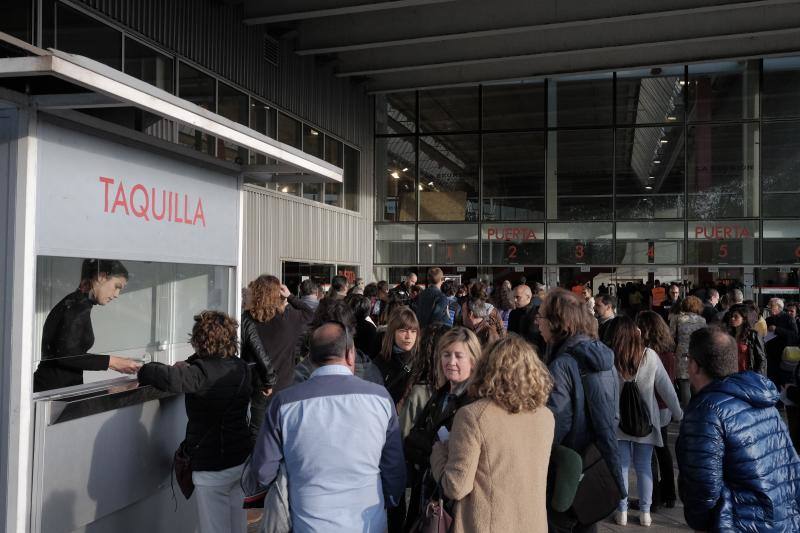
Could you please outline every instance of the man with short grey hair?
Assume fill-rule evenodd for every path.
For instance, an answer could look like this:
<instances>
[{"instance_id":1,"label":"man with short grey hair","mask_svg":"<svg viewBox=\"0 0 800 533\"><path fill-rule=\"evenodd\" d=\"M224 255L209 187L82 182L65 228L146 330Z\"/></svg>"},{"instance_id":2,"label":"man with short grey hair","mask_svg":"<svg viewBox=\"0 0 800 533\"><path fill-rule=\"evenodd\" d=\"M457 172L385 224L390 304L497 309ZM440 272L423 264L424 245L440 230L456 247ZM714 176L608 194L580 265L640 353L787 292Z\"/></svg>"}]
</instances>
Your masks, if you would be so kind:
<instances>
[{"instance_id":1,"label":"man with short grey hair","mask_svg":"<svg viewBox=\"0 0 800 533\"><path fill-rule=\"evenodd\" d=\"M385 507L396 507L404 494L406 473L400 429L394 404L385 388L362 380L353 375L356 356L352 338L344 326L337 322L325 322L311 334L309 357L317 368L308 380L280 392L272 399L253 452L251 473L262 486L268 486L277 477L280 461L284 462L288 480L290 509L293 531L299 533L322 531L356 531L370 533L383 533L387 526Z\"/></svg>"}]
</instances>

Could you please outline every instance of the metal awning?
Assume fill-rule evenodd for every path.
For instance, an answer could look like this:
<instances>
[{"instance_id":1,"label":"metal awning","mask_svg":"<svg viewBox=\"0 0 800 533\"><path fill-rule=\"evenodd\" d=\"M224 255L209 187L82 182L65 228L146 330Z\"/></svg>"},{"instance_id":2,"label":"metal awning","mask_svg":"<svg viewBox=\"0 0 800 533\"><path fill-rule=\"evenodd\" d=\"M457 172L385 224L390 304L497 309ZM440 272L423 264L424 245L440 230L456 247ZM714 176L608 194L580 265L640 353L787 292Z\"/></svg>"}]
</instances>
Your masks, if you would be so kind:
<instances>
[{"instance_id":1,"label":"metal awning","mask_svg":"<svg viewBox=\"0 0 800 533\"><path fill-rule=\"evenodd\" d=\"M248 166L242 166L245 172L263 176L267 174L282 175L303 181L324 181L341 183L343 170L319 158L307 154L298 149L275 140L142 81L93 60L55 50L38 49L0 31L0 40L16 45L25 44L24 51L30 54L20 57L0 57L0 82L5 80L37 78L49 76L76 86L75 93L36 94L28 97L40 109L57 109L124 106L132 106L194 128L244 148L277 160L278 164L248 172ZM77 92L80 87L89 92Z\"/></svg>"}]
</instances>

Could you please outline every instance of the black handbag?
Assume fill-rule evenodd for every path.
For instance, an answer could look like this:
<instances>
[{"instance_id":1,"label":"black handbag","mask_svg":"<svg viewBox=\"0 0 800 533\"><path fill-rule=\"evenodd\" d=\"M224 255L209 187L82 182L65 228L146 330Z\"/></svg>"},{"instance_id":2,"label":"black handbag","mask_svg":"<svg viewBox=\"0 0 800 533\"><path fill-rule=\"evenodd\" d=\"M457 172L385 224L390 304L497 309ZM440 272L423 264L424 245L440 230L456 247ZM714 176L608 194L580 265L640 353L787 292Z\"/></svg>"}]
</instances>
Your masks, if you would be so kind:
<instances>
[{"instance_id":1,"label":"black handbag","mask_svg":"<svg viewBox=\"0 0 800 533\"><path fill-rule=\"evenodd\" d=\"M187 500L192 496L195 487L192 478L191 453L198 449L206 439L216 428L213 428L208 430L198 442L190 449L185 440L180 443L173 456L173 469L176 481L182 493ZM248 367L245 362L245 372L235 394L220 417L218 425L220 430L225 417L237 398L248 376Z\"/></svg>"}]
</instances>

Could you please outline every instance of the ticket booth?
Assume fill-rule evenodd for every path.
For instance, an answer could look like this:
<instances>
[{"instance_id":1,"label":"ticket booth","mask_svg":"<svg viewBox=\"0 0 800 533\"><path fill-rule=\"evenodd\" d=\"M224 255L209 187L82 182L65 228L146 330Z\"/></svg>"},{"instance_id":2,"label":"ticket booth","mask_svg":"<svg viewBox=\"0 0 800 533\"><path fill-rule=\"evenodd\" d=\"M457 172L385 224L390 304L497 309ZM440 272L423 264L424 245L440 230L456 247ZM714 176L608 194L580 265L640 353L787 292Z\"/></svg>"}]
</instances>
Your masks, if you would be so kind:
<instances>
[{"instance_id":1,"label":"ticket booth","mask_svg":"<svg viewBox=\"0 0 800 533\"><path fill-rule=\"evenodd\" d=\"M0 314L2 390L2 475L7 482L2 507L8 530L53 533L67 532L196 531L195 503L171 488L172 454L184 435L186 419L183 397L139 386L134 376L113 371L131 361L174 363L192 354L188 340L195 314L208 308L238 316L241 307L242 175L292 168L294 173L341 180L342 170L85 58L21 47L20 57L0 57L0 200L8 207L0 221L4 261L0 269ZM76 110L88 102L145 109L172 123L187 124L205 133L272 158L272 169L253 169L213 159L147 135L118 128Z\"/></svg>"}]
</instances>

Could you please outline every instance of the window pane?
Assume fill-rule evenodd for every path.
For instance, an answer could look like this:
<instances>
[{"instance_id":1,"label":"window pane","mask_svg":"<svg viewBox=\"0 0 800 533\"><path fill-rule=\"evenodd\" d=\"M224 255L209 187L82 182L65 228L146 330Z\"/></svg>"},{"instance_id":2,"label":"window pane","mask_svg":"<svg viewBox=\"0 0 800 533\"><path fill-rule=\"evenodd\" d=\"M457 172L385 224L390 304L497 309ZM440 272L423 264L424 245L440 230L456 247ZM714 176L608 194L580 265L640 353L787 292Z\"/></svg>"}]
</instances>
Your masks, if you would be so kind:
<instances>
[{"instance_id":1,"label":"window pane","mask_svg":"<svg viewBox=\"0 0 800 533\"><path fill-rule=\"evenodd\" d=\"M764 123L762 127L761 156L762 189L764 216L797 216L800 203L800 149L800 122L788 122L784 123Z\"/></svg>"},{"instance_id":2,"label":"window pane","mask_svg":"<svg viewBox=\"0 0 800 533\"><path fill-rule=\"evenodd\" d=\"M757 118L756 96L758 92L759 67L757 59L752 61L722 62L688 66L689 102L689 113L688 117L690 121L708 121L747 118Z\"/></svg>"},{"instance_id":3,"label":"window pane","mask_svg":"<svg viewBox=\"0 0 800 533\"><path fill-rule=\"evenodd\" d=\"M604 223L583 224L577 223L550 223L547 227L547 239L548 263L555 264L613 264L612 223Z\"/></svg>"},{"instance_id":4,"label":"window pane","mask_svg":"<svg viewBox=\"0 0 800 533\"><path fill-rule=\"evenodd\" d=\"M762 115L766 117L777 117L800 116L800 57L763 59Z\"/></svg>"},{"instance_id":5,"label":"window pane","mask_svg":"<svg viewBox=\"0 0 800 533\"><path fill-rule=\"evenodd\" d=\"M301 184L297 183L276 183L274 188L278 191L296 196L300 196Z\"/></svg>"},{"instance_id":6,"label":"window pane","mask_svg":"<svg viewBox=\"0 0 800 533\"><path fill-rule=\"evenodd\" d=\"M124 69L126 73L170 93L174 93L174 62L172 58L130 38L125 39L125 62Z\"/></svg>"},{"instance_id":7,"label":"window pane","mask_svg":"<svg viewBox=\"0 0 800 533\"><path fill-rule=\"evenodd\" d=\"M322 158L324 154L324 135L317 130L308 125L304 124L303 127L303 151L318 158Z\"/></svg>"},{"instance_id":8,"label":"window pane","mask_svg":"<svg viewBox=\"0 0 800 533\"><path fill-rule=\"evenodd\" d=\"M359 195L361 174L360 171L360 152L353 148L346 146L344 152L344 165L343 169L344 183L344 207L349 210L358 211L359 207Z\"/></svg>"},{"instance_id":9,"label":"window pane","mask_svg":"<svg viewBox=\"0 0 800 533\"><path fill-rule=\"evenodd\" d=\"M763 223L763 263L768 264L800 264L800 226L795 220L765 221Z\"/></svg>"},{"instance_id":10,"label":"window pane","mask_svg":"<svg viewBox=\"0 0 800 533\"><path fill-rule=\"evenodd\" d=\"M562 78L549 82L548 101L549 118L548 122L550 127L556 127L594 125L610 125L612 121L613 99L613 74L608 74Z\"/></svg>"},{"instance_id":11,"label":"window pane","mask_svg":"<svg viewBox=\"0 0 800 533\"><path fill-rule=\"evenodd\" d=\"M617 124L677 123L681 123L684 118L684 98L685 86L683 65L678 67L655 68L644 70L627 71L617 72L616 80L617 88L616 104L617 108Z\"/></svg>"},{"instance_id":12,"label":"window pane","mask_svg":"<svg viewBox=\"0 0 800 533\"><path fill-rule=\"evenodd\" d=\"M420 220L442 221L477 220L479 143L477 134L420 137L419 172Z\"/></svg>"},{"instance_id":13,"label":"window pane","mask_svg":"<svg viewBox=\"0 0 800 533\"><path fill-rule=\"evenodd\" d=\"M486 85L482 87L483 107L483 116L482 129L486 130L543 128L545 124L545 83L540 81L532 83L518 83L511 85Z\"/></svg>"},{"instance_id":14,"label":"window pane","mask_svg":"<svg viewBox=\"0 0 800 533\"><path fill-rule=\"evenodd\" d=\"M684 227L683 221L657 222L639 221L635 222L619 222L616 226L616 262L622 264L677 264L683 262Z\"/></svg>"},{"instance_id":15,"label":"window pane","mask_svg":"<svg viewBox=\"0 0 800 533\"><path fill-rule=\"evenodd\" d=\"M219 83L219 87L218 114L228 119L243 125L247 126L249 118L248 97L245 93L239 91L228 85L223 83ZM222 141L218 147L218 156L222 159L230 161L238 161L242 165L247 159L248 150L226 141Z\"/></svg>"},{"instance_id":16,"label":"window pane","mask_svg":"<svg viewBox=\"0 0 800 533\"><path fill-rule=\"evenodd\" d=\"M690 126L688 130L687 156L688 160L689 216L704 219L743 217L758 216L758 183L754 161L757 148L757 124L738 124L717 126L705 125Z\"/></svg>"},{"instance_id":17,"label":"window pane","mask_svg":"<svg viewBox=\"0 0 800 533\"><path fill-rule=\"evenodd\" d=\"M486 134L483 138L483 217L488 220L528 220L543 219L545 215L544 189L545 185L545 153L544 134Z\"/></svg>"},{"instance_id":18,"label":"window pane","mask_svg":"<svg viewBox=\"0 0 800 533\"><path fill-rule=\"evenodd\" d=\"M325 203L332 206L342 207L342 184L338 183L325 183Z\"/></svg>"},{"instance_id":19,"label":"window pane","mask_svg":"<svg viewBox=\"0 0 800 533\"><path fill-rule=\"evenodd\" d=\"M250 117L250 128L273 139L277 137L277 111L266 103L251 98ZM250 160L251 164L256 164L263 165L268 163L268 158L264 155L250 151ZM276 160L270 159L273 163Z\"/></svg>"},{"instance_id":20,"label":"window pane","mask_svg":"<svg viewBox=\"0 0 800 533\"><path fill-rule=\"evenodd\" d=\"M551 165L549 171L549 180L550 186L548 194L551 198L557 198L557 212L549 213L547 217L570 220L587 220L610 219L612 214L613 134L612 130L577 130L575 131L554 131L549 133L548 161Z\"/></svg>"},{"instance_id":21,"label":"window pane","mask_svg":"<svg viewBox=\"0 0 800 533\"><path fill-rule=\"evenodd\" d=\"M179 96L184 99L212 112L216 112L216 83L215 79L184 63L179 62ZM213 137L201 131L181 124L179 128L179 143L189 146L214 156L215 149Z\"/></svg>"},{"instance_id":22,"label":"window pane","mask_svg":"<svg viewBox=\"0 0 800 533\"><path fill-rule=\"evenodd\" d=\"M59 3L57 7L56 24L56 48L63 51L88 57L118 70L122 69L122 33L91 17Z\"/></svg>"},{"instance_id":23,"label":"window pane","mask_svg":"<svg viewBox=\"0 0 800 533\"><path fill-rule=\"evenodd\" d=\"M0 17L0 31L10 34L29 43L33 42L31 19L32 2L4 2L2 17Z\"/></svg>"},{"instance_id":24,"label":"window pane","mask_svg":"<svg viewBox=\"0 0 800 533\"><path fill-rule=\"evenodd\" d=\"M417 217L415 174L415 164L416 154L414 137L376 138L375 145L375 159L376 221L415 221Z\"/></svg>"},{"instance_id":25,"label":"window pane","mask_svg":"<svg viewBox=\"0 0 800 533\"><path fill-rule=\"evenodd\" d=\"M478 226L474 224L419 224L419 262L423 264L466 264L477 263L478 257Z\"/></svg>"},{"instance_id":26,"label":"window pane","mask_svg":"<svg viewBox=\"0 0 800 533\"><path fill-rule=\"evenodd\" d=\"M325 138L325 161L342 168L343 162L343 143L326 135Z\"/></svg>"},{"instance_id":27,"label":"window pane","mask_svg":"<svg viewBox=\"0 0 800 533\"><path fill-rule=\"evenodd\" d=\"M304 183L302 187L303 194L303 198L318 202L322 201L322 183Z\"/></svg>"},{"instance_id":28,"label":"window pane","mask_svg":"<svg viewBox=\"0 0 800 533\"><path fill-rule=\"evenodd\" d=\"M280 112L278 114L278 134L277 139L278 141L302 150L302 123L299 121Z\"/></svg>"},{"instance_id":29,"label":"window pane","mask_svg":"<svg viewBox=\"0 0 800 533\"><path fill-rule=\"evenodd\" d=\"M689 264L752 264L758 262L758 239L759 233L757 221L739 220L720 221L706 220L688 221L688 247L687 260Z\"/></svg>"},{"instance_id":30,"label":"window pane","mask_svg":"<svg viewBox=\"0 0 800 533\"><path fill-rule=\"evenodd\" d=\"M395 224L391 225L375 225L375 263L382 264L390 263L403 264L416 264L417 260L416 255L416 250L415 227L413 224Z\"/></svg>"},{"instance_id":31,"label":"window pane","mask_svg":"<svg viewBox=\"0 0 800 533\"><path fill-rule=\"evenodd\" d=\"M684 126L664 127L617 128L616 133L616 210L618 218L678 218L683 216L683 195L685 179L684 134Z\"/></svg>"},{"instance_id":32,"label":"window pane","mask_svg":"<svg viewBox=\"0 0 800 533\"><path fill-rule=\"evenodd\" d=\"M416 131L415 125L416 119L416 93L412 91L406 92L376 95L376 134L397 134L412 133Z\"/></svg>"},{"instance_id":33,"label":"window pane","mask_svg":"<svg viewBox=\"0 0 800 533\"><path fill-rule=\"evenodd\" d=\"M425 132L465 131L478 129L478 87L463 87L461 88L454 88L419 91L419 98L420 129Z\"/></svg>"},{"instance_id":34,"label":"window pane","mask_svg":"<svg viewBox=\"0 0 800 533\"><path fill-rule=\"evenodd\" d=\"M482 224L482 264L543 264L545 260L545 246L544 223L527 224L521 223L508 224Z\"/></svg>"}]
</instances>

